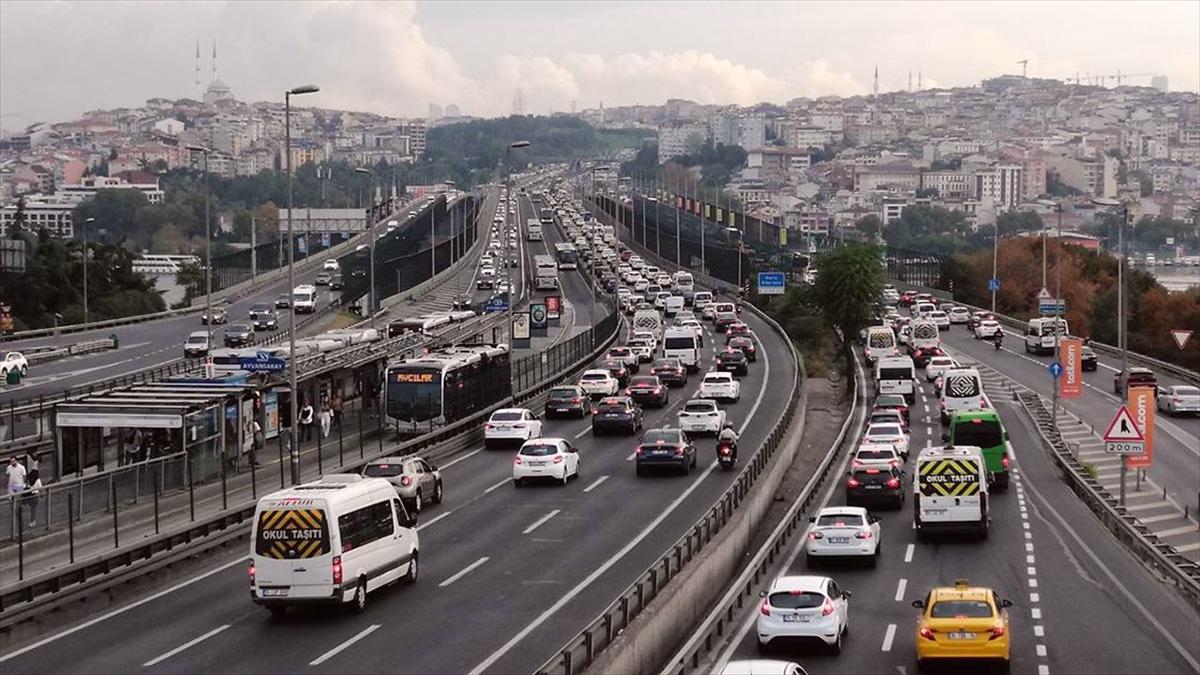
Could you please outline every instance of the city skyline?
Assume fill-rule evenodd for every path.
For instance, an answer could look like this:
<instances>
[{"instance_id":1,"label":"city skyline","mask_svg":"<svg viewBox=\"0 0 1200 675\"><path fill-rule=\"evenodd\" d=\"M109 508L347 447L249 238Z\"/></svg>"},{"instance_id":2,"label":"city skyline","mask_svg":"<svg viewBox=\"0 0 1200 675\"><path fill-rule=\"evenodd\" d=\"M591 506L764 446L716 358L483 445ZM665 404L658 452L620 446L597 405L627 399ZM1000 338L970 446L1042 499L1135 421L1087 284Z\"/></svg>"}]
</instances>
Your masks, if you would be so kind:
<instances>
[{"instance_id":1,"label":"city skyline","mask_svg":"<svg viewBox=\"0 0 1200 675\"><path fill-rule=\"evenodd\" d=\"M33 123L67 121L90 109L136 106L151 97L198 98L211 78L209 52L214 41L220 50L220 77L240 100L278 99L277 90L300 81L320 82L323 94L310 105L401 116L424 116L430 104L459 106L464 114L488 117L509 114L517 87L523 91L528 113L539 114L605 105L660 104L668 98L684 98L707 104L782 103L794 97L871 94L876 63L881 91L904 90L919 77L924 88L974 86L987 77L1020 72L1026 59L1029 77L1064 77L1127 74L1127 83L1149 85L1147 74L1166 75L1172 90L1200 91L1200 6L1193 3L1107 3L1103 15L1078 15L1078 3L1040 3L999 15L995 4L794 3L760 6L690 5L686 15L679 14L680 3L660 2L632 6L610 3L556 6L537 3L350 3L346 4L204 3L173 5L89 3L3 3L0 16L0 125L11 131ZM49 25L57 26L56 60L27 58ZM203 53L199 87L195 87L195 42ZM774 13L779 20L762 26L758 9ZM732 39L711 38L711 26L720 26ZM1132 10L1145 20L1131 25L1122 18ZM1098 48L1114 41L1126 41L1128 49ZM136 41L118 39L128 30L143 37ZM580 42L580 34L607 38ZM536 39L512 39L522 32Z\"/></svg>"}]
</instances>

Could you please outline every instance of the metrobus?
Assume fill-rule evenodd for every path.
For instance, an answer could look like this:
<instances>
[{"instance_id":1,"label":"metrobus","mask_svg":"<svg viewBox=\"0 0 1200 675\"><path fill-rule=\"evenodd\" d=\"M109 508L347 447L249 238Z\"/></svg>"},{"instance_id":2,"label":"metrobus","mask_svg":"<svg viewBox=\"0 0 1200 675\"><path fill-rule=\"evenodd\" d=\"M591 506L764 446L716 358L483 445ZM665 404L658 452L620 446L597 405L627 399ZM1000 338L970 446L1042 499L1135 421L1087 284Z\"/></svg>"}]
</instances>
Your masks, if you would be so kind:
<instances>
[{"instance_id":1,"label":"metrobus","mask_svg":"<svg viewBox=\"0 0 1200 675\"><path fill-rule=\"evenodd\" d=\"M577 269L578 257L578 251L574 245L570 243L558 243L554 245L555 255L559 269Z\"/></svg>"},{"instance_id":2,"label":"metrobus","mask_svg":"<svg viewBox=\"0 0 1200 675\"><path fill-rule=\"evenodd\" d=\"M387 366L383 402L387 425L401 434L417 433L465 418L511 395L510 351L507 345L486 345L462 345L438 349L419 357L401 360Z\"/></svg>"},{"instance_id":3,"label":"metrobus","mask_svg":"<svg viewBox=\"0 0 1200 675\"><path fill-rule=\"evenodd\" d=\"M539 212L539 219L542 225L552 225L554 221L554 211L550 208L541 208Z\"/></svg>"},{"instance_id":4,"label":"metrobus","mask_svg":"<svg viewBox=\"0 0 1200 675\"><path fill-rule=\"evenodd\" d=\"M534 258L534 284L536 290L556 290L558 287L558 265L554 258L548 255L536 255Z\"/></svg>"}]
</instances>

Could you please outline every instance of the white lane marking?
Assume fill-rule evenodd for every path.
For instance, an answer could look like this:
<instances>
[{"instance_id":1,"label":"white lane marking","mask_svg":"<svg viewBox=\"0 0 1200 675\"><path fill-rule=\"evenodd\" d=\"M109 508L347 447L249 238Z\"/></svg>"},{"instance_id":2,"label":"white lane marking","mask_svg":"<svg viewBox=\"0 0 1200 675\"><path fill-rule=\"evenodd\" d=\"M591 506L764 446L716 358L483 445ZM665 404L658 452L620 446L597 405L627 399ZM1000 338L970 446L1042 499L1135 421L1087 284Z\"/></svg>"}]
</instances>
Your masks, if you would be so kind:
<instances>
[{"instance_id":1,"label":"white lane marking","mask_svg":"<svg viewBox=\"0 0 1200 675\"><path fill-rule=\"evenodd\" d=\"M373 624L362 631L329 650L309 663L309 666L318 666L351 646L381 627L379 624Z\"/></svg>"},{"instance_id":2,"label":"white lane marking","mask_svg":"<svg viewBox=\"0 0 1200 675\"><path fill-rule=\"evenodd\" d=\"M890 652L891 650L896 631L896 624L888 624L880 651L886 652Z\"/></svg>"},{"instance_id":3,"label":"white lane marking","mask_svg":"<svg viewBox=\"0 0 1200 675\"><path fill-rule=\"evenodd\" d=\"M1027 575L1031 577L1037 576L1036 568L1031 566L1030 566L1028 567L1027 568Z\"/></svg>"},{"instance_id":4,"label":"white lane marking","mask_svg":"<svg viewBox=\"0 0 1200 675\"><path fill-rule=\"evenodd\" d=\"M1040 620L1042 617L1040 608L1031 608L1031 618L1035 620Z\"/></svg>"},{"instance_id":5,"label":"white lane marking","mask_svg":"<svg viewBox=\"0 0 1200 675\"><path fill-rule=\"evenodd\" d=\"M523 534L529 534L541 526L560 513L561 509L555 509L539 519L523 530Z\"/></svg>"},{"instance_id":6,"label":"white lane marking","mask_svg":"<svg viewBox=\"0 0 1200 675\"><path fill-rule=\"evenodd\" d=\"M901 578L898 583L898 585L895 596L895 601L899 602L903 601L904 596L907 584L907 578Z\"/></svg>"},{"instance_id":7,"label":"white lane marking","mask_svg":"<svg viewBox=\"0 0 1200 675\"><path fill-rule=\"evenodd\" d=\"M486 563L491 558L484 556L440 583L439 582L438 588L443 588L452 584L479 567Z\"/></svg>"},{"instance_id":8,"label":"white lane marking","mask_svg":"<svg viewBox=\"0 0 1200 675\"><path fill-rule=\"evenodd\" d=\"M573 437L574 439L578 439L588 434L591 430L590 426L586 427Z\"/></svg>"},{"instance_id":9,"label":"white lane marking","mask_svg":"<svg viewBox=\"0 0 1200 675\"><path fill-rule=\"evenodd\" d=\"M625 460L626 461L632 461L635 459L636 455L636 451L627 456Z\"/></svg>"},{"instance_id":10,"label":"white lane marking","mask_svg":"<svg viewBox=\"0 0 1200 675\"><path fill-rule=\"evenodd\" d=\"M1029 594L1030 599L1030 603L1038 603L1040 600L1040 594L1035 592Z\"/></svg>"},{"instance_id":11,"label":"white lane marking","mask_svg":"<svg viewBox=\"0 0 1200 675\"><path fill-rule=\"evenodd\" d=\"M1049 666L1041 663L1038 667L1038 675L1049 675L1050 673Z\"/></svg>"},{"instance_id":12,"label":"white lane marking","mask_svg":"<svg viewBox=\"0 0 1200 675\"><path fill-rule=\"evenodd\" d=\"M904 559L904 563L911 563L913 556L915 548L915 544L908 544L906 548Z\"/></svg>"},{"instance_id":13,"label":"white lane marking","mask_svg":"<svg viewBox=\"0 0 1200 675\"><path fill-rule=\"evenodd\" d=\"M0 663L7 661L95 625L148 603L235 566L248 564L244 558L239 558L139 600L68 629L50 636L13 652L0 656Z\"/></svg>"},{"instance_id":14,"label":"white lane marking","mask_svg":"<svg viewBox=\"0 0 1200 675\"><path fill-rule=\"evenodd\" d=\"M602 475L596 480L585 488L583 491L585 493L589 492L603 483L609 478L609 475Z\"/></svg>"},{"instance_id":15,"label":"white lane marking","mask_svg":"<svg viewBox=\"0 0 1200 675\"><path fill-rule=\"evenodd\" d=\"M482 452L485 449L481 447L449 462L440 465L438 470L444 470L449 468Z\"/></svg>"},{"instance_id":16,"label":"white lane marking","mask_svg":"<svg viewBox=\"0 0 1200 675\"><path fill-rule=\"evenodd\" d=\"M1035 556L1033 555L1027 555L1026 558L1026 563L1029 565L1034 565L1035 563Z\"/></svg>"},{"instance_id":17,"label":"white lane marking","mask_svg":"<svg viewBox=\"0 0 1200 675\"><path fill-rule=\"evenodd\" d=\"M493 485L489 487L484 490L483 494L487 494L497 489L511 481L511 477L504 479Z\"/></svg>"},{"instance_id":18,"label":"white lane marking","mask_svg":"<svg viewBox=\"0 0 1200 675\"><path fill-rule=\"evenodd\" d=\"M1030 577L1028 580L1028 586L1031 588L1037 588L1038 586L1038 581L1035 577Z\"/></svg>"},{"instance_id":19,"label":"white lane marking","mask_svg":"<svg viewBox=\"0 0 1200 675\"><path fill-rule=\"evenodd\" d=\"M1044 637L1044 627L1041 625L1035 625L1033 628L1036 637Z\"/></svg>"},{"instance_id":20,"label":"white lane marking","mask_svg":"<svg viewBox=\"0 0 1200 675\"><path fill-rule=\"evenodd\" d=\"M930 407L928 404L924 404L924 412L928 413L932 411L930 411Z\"/></svg>"},{"instance_id":21,"label":"white lane marking","mask_svg":"<svg viewBox=\"0 0 1200 675\"><path fill-rule=\"evenodd\" d=\"M1025 545L1025 550L1026 548L1027 553L1032 553L1034 549L1033 543L1028 541Z\"/></svg>"},{"instance_id":22,"label":"white lane marking","mask_svg":"<svg viewBox=\"0 0 1200 675\"><path fill-rule=\"evenodd\" d=\"M144 663L142 667L151 667L194 646L199 643L220 633L229 628L230 624L224 624L216 628Z\"/></svg>"},{"instance_id":23,"label":"white lane marking","mask_svg":"<svg viewBox=\"0 0 1200 675\"><path fill-rule=\"evenodd\" d=\"M420 531L427 527L429 527L447 517L453 513L453 511L448 511L441 514L424 523L420 524L415 530Z\"/></svg>"}]
</instances>

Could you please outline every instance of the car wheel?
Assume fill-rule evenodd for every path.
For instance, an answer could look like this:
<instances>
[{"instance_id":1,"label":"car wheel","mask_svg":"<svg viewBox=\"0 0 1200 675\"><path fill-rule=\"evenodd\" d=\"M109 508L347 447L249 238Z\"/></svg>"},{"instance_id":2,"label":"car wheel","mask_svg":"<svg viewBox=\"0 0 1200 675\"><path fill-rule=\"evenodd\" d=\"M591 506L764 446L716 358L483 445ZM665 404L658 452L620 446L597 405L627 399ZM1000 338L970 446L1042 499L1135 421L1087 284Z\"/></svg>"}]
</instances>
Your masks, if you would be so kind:
<instances>
[{"instance_id":1,"label":"car wheel","mask_svg":"<svg viewBox=\"0 0 1200 675\"><path fill-rule=\"evenodd\" d=\"M871 557L869 561L869 566L872 568L876 568L878 564L880 557L880 548L882 547L877 546L875 551Z\"/></svg>"},{"instance_id":2,"label":"car wheel","mask_svg":"<svg viewBox=\"0 0 1200 675\"><path fill-rule=\"evenodd\" d=\"M418 514L421 513L423 506L423 498L419 489L415 494L411 504L414 514Z\"/></svg>"},{"instance_id":3,"label":"car wheel","mask_svg":"<svg viewBox=\"0 0 1200 675\"><path fill-rule=\"evenodd\" d=\"M267 608L274 619L281 619L285 617L287 612L287 607L284 605L268 605Z\"/></svg>"},{"instance_id":4,"label":"car wheel","mask_svg":"<svg viewBox=\"0 0 1200 675\"><path fill-rule=\"evenodd\" d=\"M564 466L563 474L560 483L562 486L566 486L570 479L570 475Z\"/></svg>"},{"instance_id":5,"label":"car wheel","mask_svg":"<svg viewBox=\"0 0 1200 675\"><path fill-rule=\"evenodd\" d=\"M417 581L419 570L419 556L418 552L414 552L410 561L409 568L404 578L405 584L413 584Z\"/></svg>"},{"instance_id":6,"label":"car wheel","mask_svg":"<svg viewBox=\"0 0 1200 675\"><path fill-rule=\"evenodd\" d=\"M523 483L523 479L519 478L514 478L513 480L513 484L515 488L519 488L522 487Z\"/></svg>"},{"instance_id":7,"label":"car wheel","mask_svg":"<svg viewBox=\"0 0 1200 675\"><path fill-rule=\"evenodd\" d=\"M442 503L444 494L443 493L443 483L439 480L435 485L435 492L431 503L438 504Z\"/></svg>"},{"instance_id":8,"label":"car wheel","mask_svg":"<svg viewBox=\"0 0 1200 675\"><path fill-rule=\"evenodd\" d=\"M352 603L352 609L356 614L360 614L364 612L367 606L367 590L366 592L367 576L362 576L359 580Z\"/></svg>"},{"instance_id":9,"label":"car wheel","mask_svg":"<svg viewBox=\"0 0 1200 675\"><path fill-rule=\"evenodd\" d=\"M830 645L833 654L839 654L842 652L844 639L847 631L847 627L843 627L842 631L840 631L834 643Z\"/></svg>"}]
</instances>

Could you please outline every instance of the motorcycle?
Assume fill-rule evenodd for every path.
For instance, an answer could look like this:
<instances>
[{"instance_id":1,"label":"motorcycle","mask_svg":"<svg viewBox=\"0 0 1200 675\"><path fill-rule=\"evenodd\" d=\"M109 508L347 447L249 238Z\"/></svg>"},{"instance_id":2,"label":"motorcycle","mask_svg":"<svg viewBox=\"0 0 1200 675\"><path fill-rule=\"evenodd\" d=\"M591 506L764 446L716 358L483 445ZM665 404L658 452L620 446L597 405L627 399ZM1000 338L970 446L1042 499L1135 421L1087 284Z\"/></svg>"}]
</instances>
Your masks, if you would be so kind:
<instances>
[{"instance_id":1,"label":"motorcycle","mask_svg":"<svg viewBox=\"0 0 1200 675\"><path fill-rule=\"evenodd\" d=\"M994 349L998 351L1002 349L1003 334L998 332L993 337L993 341Z\"/></svg>"},{"instance_id":2,"label":"motorcycle","mask_svg":"<svg viewBox=\"0 0 1200 675\"><path fill-rule=\"evenodd\" d=\"M726 442L719 442L717 449L718 460L722 469L727 470L731 469L736 463L735 449L734 444Z\"/></svg>"}]
</instances>

